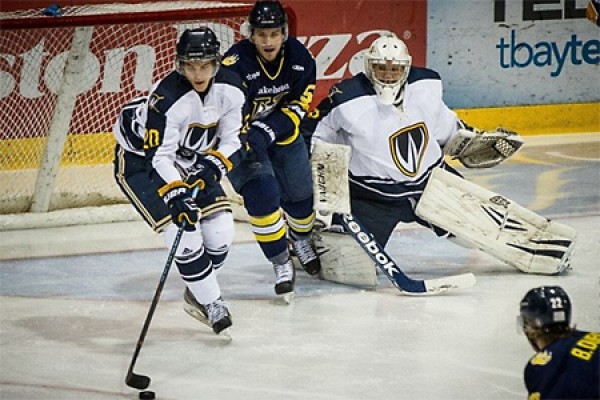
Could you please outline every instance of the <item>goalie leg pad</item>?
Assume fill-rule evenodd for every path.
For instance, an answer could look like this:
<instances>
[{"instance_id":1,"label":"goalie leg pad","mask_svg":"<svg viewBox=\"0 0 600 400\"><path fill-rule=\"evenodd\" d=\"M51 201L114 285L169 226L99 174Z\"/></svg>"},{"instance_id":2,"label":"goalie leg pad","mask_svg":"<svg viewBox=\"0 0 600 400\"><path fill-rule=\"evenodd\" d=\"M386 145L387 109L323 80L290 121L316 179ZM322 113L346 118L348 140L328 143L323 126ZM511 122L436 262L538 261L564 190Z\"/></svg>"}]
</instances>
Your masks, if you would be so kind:
<instances>
[{"instance_id":1,"label":"goalie leg pad","mask_svg":"<svg viewBox=\"0 0 600 400\"><path fill-rule=\"evenodd\" d=\"M435 169L417 206L416 215L451 232L458 237L471 243L479 249L524 272L551 275L560 273L570 268L570 262L576 237L576 231L568 226L545 218L496 193L490 191L441 169Z\"/></svg>"},{"instance_id":2,"label":"goalie leg pad","mask_svg":"<svg viewBox=\"0 0 600 400\"><path fill-rule=\"evenodd\" d=\"M376 269L373 262L367 254L350 234L324 231L313 232L313 236L317 250L320 255L321 266L320 277L325 280L343 284L368 288L375 288L377 285L377 276Z\"/></svg>"}]
</instances>

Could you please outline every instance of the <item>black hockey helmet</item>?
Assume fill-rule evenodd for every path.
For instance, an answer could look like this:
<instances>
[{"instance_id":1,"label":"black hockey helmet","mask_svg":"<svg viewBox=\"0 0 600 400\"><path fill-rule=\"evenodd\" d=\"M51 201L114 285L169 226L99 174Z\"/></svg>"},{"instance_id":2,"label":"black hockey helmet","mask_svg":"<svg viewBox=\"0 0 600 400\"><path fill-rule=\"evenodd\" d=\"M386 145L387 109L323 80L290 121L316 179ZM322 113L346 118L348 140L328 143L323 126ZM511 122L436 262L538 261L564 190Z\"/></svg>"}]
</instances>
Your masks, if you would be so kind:
<instances>
[{"instance_id":1,"label":"black hockey helmet","mask_svg":"<svg viewBox=\"0 0 600 400\"><path fill-rule=\"evenodd\" d=\"M217 68L221 60L220 49L220 43L214 32L208 26L194 29L186 29L181 35L176 47L176 53L177 69L181 74L181 63L186 61L201 60L215 60Z\"/></svg>"},{"instance_id":2,"label":"black hockey helmet","mask_svg":"<svg viewBox=\"0 0 600 400\"><path fill-rule=\"evenodd\" d=\"M560 286L544 286L531 289L520 302L520 317L522 328L538 329L545 333L567 331L570 329L571 313L571 302L566 292Z\"/></svg>"},{"instance_id":3,"label":"black hockey helmet","mask_svg":"<svg viewBox=\"0 0 600 400\"><path fill-rule=\"evenodd\" d=\"M252 8L249 18L248 23L250 30L250 35L251 37L252 30L256 28L283 28L284 40L287 40L288 34L287 15L281 3L277 0L258 0Z\"/></svg>"}]
</instances>

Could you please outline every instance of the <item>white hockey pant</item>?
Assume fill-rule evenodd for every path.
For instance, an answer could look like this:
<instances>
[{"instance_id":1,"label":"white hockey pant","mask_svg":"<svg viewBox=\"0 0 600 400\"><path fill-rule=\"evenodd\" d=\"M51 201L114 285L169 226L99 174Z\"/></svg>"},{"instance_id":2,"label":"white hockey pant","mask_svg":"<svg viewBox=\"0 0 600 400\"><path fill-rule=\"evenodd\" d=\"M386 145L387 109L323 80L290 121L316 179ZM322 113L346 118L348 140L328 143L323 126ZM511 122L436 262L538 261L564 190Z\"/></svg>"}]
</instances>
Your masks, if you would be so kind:
<instances>
[{"instance_id":1,"label":"white hockey pant","mask_svg":"<svg viewBox=\"0 0 600 400\"><path fill-rule=\"evenodd\" d=\"M222 266L227 255L233 239L233 218L231 212L220 212L201 220L197 225L195 231L184 231L175 254L175 262L182 278L199 303L206 304L213 302L222 295L218 284L216 270ZM171 224L161 233L166 245L170 248L176 235L178 228L175 224Z\"/></svg>"}]
</instances>

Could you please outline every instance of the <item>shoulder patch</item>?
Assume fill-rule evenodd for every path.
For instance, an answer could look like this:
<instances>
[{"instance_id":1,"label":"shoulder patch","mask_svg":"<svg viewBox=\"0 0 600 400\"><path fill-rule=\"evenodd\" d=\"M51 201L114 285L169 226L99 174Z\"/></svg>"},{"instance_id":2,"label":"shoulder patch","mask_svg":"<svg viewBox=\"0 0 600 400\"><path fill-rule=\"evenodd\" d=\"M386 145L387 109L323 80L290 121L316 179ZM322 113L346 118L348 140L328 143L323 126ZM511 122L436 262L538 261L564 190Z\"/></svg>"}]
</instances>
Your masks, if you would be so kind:
<instances>
[{"instance_id":1,"label":"shoulder patch","mask_svg":"<svg viewBox=\"0 0 600 400\"><path fill-rule=\"evenodd\" d=\"M234 54L227 57L222 60L222 64L225 66L229 66L235 64L239 60L239 56L238 54Z\"/></svg>"},{"instance_id":2,"label":"shoulder patch","mask_svg":"<svg viewBox=\"0 0 600 400\"><path fill-rule=\"evenodd\" d=\"M547 364L551 361L552 357L552 353L545 351L542 352L538 352L535 356L533 356L530 361L530 364L534 365L538 365L542 366Z\"/></svg>"},{"instance_id":3,"label":"shoulder patch","mask_svg":"<svg viewBox=\"0 0 600 400\"><path fill-rule=\"evenodd\" d=\"M160 96L160 95L154 92L150 96L148 100L148 107L153 110L157 112L161 112L160 109L161 101L164 100L164 96Z\"/></svg>"}]
</instances>

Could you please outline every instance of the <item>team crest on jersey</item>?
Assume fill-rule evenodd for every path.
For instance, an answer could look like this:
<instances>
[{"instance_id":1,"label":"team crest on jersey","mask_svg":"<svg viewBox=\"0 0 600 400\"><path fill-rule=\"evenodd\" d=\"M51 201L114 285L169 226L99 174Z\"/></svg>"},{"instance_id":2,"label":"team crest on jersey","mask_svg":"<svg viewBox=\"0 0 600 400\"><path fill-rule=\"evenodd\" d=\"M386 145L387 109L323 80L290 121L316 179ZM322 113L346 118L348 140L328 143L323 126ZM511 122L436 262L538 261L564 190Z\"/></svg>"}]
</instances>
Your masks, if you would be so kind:
<instances>
[{"instance_id":1,"label":"team crest on jersey","mask_svg":"<svg viewBox=\"0 0 600 400\"><path fill-rule=\"evenodd\" d=\"M216 144L216 135L217 123L205 124L194 123L189 125L185 136L181 144L181 147L178 152L183 158L190 158L195 155L196 151L211 148Z\"/></svg>"},{"instance_id":2,"label":"team crest on jersey","mask_svg":"<svg viewBox=\"0 0 600 400\"><path fill-rule=\"evenodd\" d=\"M343 92L335 85L331 87L328 94L328 98L329 96L330 98L337 94L342 94Z\"/></svg>"},{"instance_id":3,"label":"team crest on jersey","mask_svg":"<svg viewBox=\"0 0 600 400\"><path fill-rule=\"evenodd\" d=\"M229 66L234 64L239 60L239 56L238 54L234 54L227 57L222 60L222 64L225 66Z\"/></svg>"},{"instance_id":4,"label":"team crest on jersey","mask_svg":"<svg viewBox=\"0 0 600 400\"><path fill-rule=\"evenodd\" d=\"M429 136L427 128L424 123L417 123L394 133L390 136L389 140L392 157L397 167L406 175L410 177L416 176L419 170L422 159L429 140Z\"/></svg>"},{"instance_id":5,"label":"team crest on jersey","mask_svg":"<svg viewBox=\"0 0 600 400\"><path fill-rule=\"evenodd\" d=\"M552 353L545 351L541 352L539 352L534 356L530 359L530 364L535 365L542 366L547 364L551 361L552 357Z\"/></svg>"}]
</instances>

